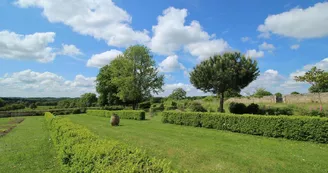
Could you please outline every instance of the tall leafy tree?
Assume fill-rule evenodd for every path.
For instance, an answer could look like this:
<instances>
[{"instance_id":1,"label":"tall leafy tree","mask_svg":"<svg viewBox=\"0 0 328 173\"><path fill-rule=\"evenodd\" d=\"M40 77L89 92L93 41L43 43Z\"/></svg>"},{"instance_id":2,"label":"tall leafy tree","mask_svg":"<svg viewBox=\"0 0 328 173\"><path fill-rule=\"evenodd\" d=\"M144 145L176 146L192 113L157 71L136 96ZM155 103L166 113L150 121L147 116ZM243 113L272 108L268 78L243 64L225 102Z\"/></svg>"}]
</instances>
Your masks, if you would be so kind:
<instances>
[{"instance_id":1,"label":"tall leafy tree","mask_svg":"<svg viewBox=\"0 0 328 173\"><path fill-rule=\"evenodd\" d=\"M95 93L86 93L82 95L81 96L80 101L82 106L85 107L89 107L93 105L97 102L97 97Z\"/></svg>"},{"instance_id":2,"label":"tall leafy tree","mask_svg":"<svg viewBox=\"0 0 328 173\"><path fill-rule=\"evenodd\" d=\"M321 95L319 94L325 90L326 90L327 85L328 81L328 72L326 72L323 70L319 69L316 67L312 67L311 69L302 76L295 76L295 80L299 82L306 82L310 84L311 84L312 90L314 90L317 94L318 92L318 96L320 104L322 107Z\"/></svg>"},{"instance_id":3,"label":"tall leafy tree","mask_svg":"<svg viewBox=\"0 0 328 173\"><path fill-rule=\"evenodd\" d=\"M217 95L220 99L220 106L219 111L224 112L223 106L224 102L224 93L228 90L239 91L244 88L258 77L259 73L259 70L257 66L257 62L251 58L247 58L239 53L235 52L236 53L226 53L222 55L216 55L202 62L194 68L190 75L190 81L196 88L201 90L205 92L211 92Z\"/></svg>"},{"instance_id":4,"label":"tall leafy tree","mask_svg":"<svg viewBox=\"0 0 328 173\"><path fill-rule=\"evenodd\" d=\"M186 91L182 88L177 88L173 90L173 91L169 96L169 98L176 100L180 100L186 98Z\"/></svg>"},{"instance_id":5,"label":"tall leafy tree","mask_svg":"<svg viewBox=\"0 0 328 173\"><path fill-rule=\"evenodd\" d=\"M155 62L148 48L140 45L132 46L127 48L123 55L119 56L110 63L108 68L110 76L103 81L114 86L117 88L117 92L115 95L121 100L125 102L132 102L133 109L136 109L138 103L147 98L151 96L152 93L157 93L162 90L162 86L164 85L164 76L158 74L158 70L155 66ZM98 79L97 77L97 82L99 82Z\"/></svg>"},{"instance_id":6,"label":"tall leafy tree","mask_svg":"<svg viewBox=\"0 0 328 173\"><path fill-rule=\"evenodd\" d=\"M115 96L118 92L117 87L111 82L112 77L109 65L105 65L105 66L101 68L96 80L96 89L97 93L99 93L98 101L99 105L103 106L108 105L112 105L119 104L120 102L119 97Z\"/></svg>"}]
</instances>

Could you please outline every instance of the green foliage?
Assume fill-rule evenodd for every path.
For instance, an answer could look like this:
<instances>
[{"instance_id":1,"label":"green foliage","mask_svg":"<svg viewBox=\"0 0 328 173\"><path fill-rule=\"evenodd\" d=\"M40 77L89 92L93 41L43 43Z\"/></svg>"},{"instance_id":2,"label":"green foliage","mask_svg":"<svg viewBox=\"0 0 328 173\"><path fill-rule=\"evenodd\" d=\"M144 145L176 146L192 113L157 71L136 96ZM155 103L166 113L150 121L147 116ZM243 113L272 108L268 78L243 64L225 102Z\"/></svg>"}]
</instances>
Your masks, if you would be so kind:
<instances>
[{"instance_id":1,"label":"green foliage","mask_svg":"<svg viewBox=\"0 0 328 173\"><path fill-rule=\"evenodd\" d=\"M53 142L58 152L58 158L60 159L62 166L62 170L65 172L174 172L170 167L169 163L163 160L159 160L148 156L143 152L138 149L132 148L127 145L118 142L114 140L102 140L97 136L92 133L85 127L72 123L68 118L55 118L48 114L45 114L46 118Z\"/></svg>"},{"instance_id":2,"label":"green foliage","mask_svg":"<svg viewBox=\"0 0 328 173\"><path fill-rule=\"evenodd\" d=\"M328 82L328 72L322 71L324 70L319 69L314 66L307 72L302 76L295 76L295 80L299 82L306 82L312 85L314 87L310 90L317 92L323 92L323 90L327 90Z\"/></svg>"},{"instance_id":3,"label":"green foliage","mask_svg":"<svg viewBox=\"0 0 328 173\"><path fill-rule=\"evenodd\" d=\"M203 107L201 103L197 102L193 101L195 102L192 102L189 106L189 110L193 112L207 112L207 110Z\"/></svg>"},{"instance_id":4,"label":"green foliage","mask_svg":"<svg viewBox=\"0 0 328 173\"><path fill-rule=\"evenodd\" d=\"M213 96L208 96L204 98L203 101L208 102L213 102L214 99Z\"/></svg>"},{"instance_id":5,"label":"green foliage","mask_svg":"<svg viewBox=\"0 0 328 173\"><path fill-rule=\"evenodd\" d=\"M172 93L167 97L170 98L174 100L181 100L186 98L186 91L182 88L178 88L174 89Z\"/></svg>"},{"instance_id":6,"label":"green foliage","mask_svg":"<svg viewBox=\"0 0 328 173\"><path fill-rule=\"evenodd\" d=\"M297 95L301 93L294 91L290 93L292 94L290 95Z\"/></svg>"},{"instance_id":7,"label":"green foliage","mask_svg":"<svg viewBox=\"0 0 328 173\"><path fill-rule=\"evenodd\" d=\"M264 96L271 96L272 94L272 93L266 90L264 89L266 88L258 88L252 96L255 97L260 98Z\"/></svg>"},{"instance_id":8,"label":"green foliage","mask_svg":"<svg viewBox=\"0 0 328 173\"><path fill-rule=\"evenodd\" d=\"M125 107L118 105L114 105L116 106L105 106L100 109L107 110L123 110L124 108Z\"/></svg>"},{"instance_id":9,"label":"green foliage","mask_svg":"<svg viewBox=\"0 0 328 173\"><path fill-rule=\"evenodd\" d=\"M168 100L164 102L165 111L166 110L176 110L177 108L177 103L176 102L171 100Z\"/></svg>"},{"instance_id":10,"label":"green foliage","mask_svg":"<svg viewBox=\"0 0 328 173\"><path fill-rule=\"evenodd\" d=\"M5 101L4 100L0 98L0 108L4 106L5 106Z\"/></svg>"},{"instance_id":11,"label":"green foliage","mask_svg":"<svg viewBox=\"0 0 328 173\"><path fill-rule=\"evenodd\" d=\"M229 99L227 98L237 97L241 97L242 96L239 91L235 91L231 89L228 89L228 90L224 92L224 98Z\"/></svg>"},{"instance_id":12,"label":"green foliage","mask_svg":"<svg viewBox=\"0 0 328 173\"><path fill-rule=\"evenodd\" d=\"M166 123L198 127L211 128L213 129L224 130L241 133L271 137L277 137L303 141L312 141L322 143L328 143L328 118L304 117L299 117L295 116L291 117L287 116L267 116L245 115L238 115L222 113L201 113L179 112L168 111L162 113L162 122Z\"/></svg>"},{"instance_id":13,"label":"green foliage","mask_svg":"<svg viewBox=\"0 0 328 173\"><path fill-rule=\"evenodd\" d=\"M95 105L97 102L97 98L96 94L92 93L86 93L82 95L81 94L80 100L82 108L83 107L88 107L95 106Z\"/></svg>"},{"instance_id":14,"label":"green foliage","mask_svg":"<svg viewBox=\"0 0 328 173\"><path fill-rule=\"evenodd\" d=\"M252 103L248 105L246 109L246 112L249 114L259 114L260 110L259 105L254 103Z\"/></svg>"},{"instance_id":15,"label":"green foliage","mask_svg":"<svg viewBox=\"0 0 328 173\"><path fill-rule=\"evenodd\" d=\"M116 95L118 91L117 86L116 86L111 82L112 78L110 67L109 65L105 65L105 66L101 68L98 75L97 74L96 83L96 90L98 94L99 92L98 103L101 106L119 104L120 102L118 95L117 97Z\"/></svg>"},{"instance_id":16,"label":"green foliage","mask_svg":"<svg viewBox=\"0 0 328 173\"><path fill-rule=\"evenodd\" d=\"M118 116L122 119L126 119L141 120L145 120L145 113L144 111L136 110L126 110L116 111L98 110L87 110L87 115L95 116L106 117L110 118L113 114L119 115Z\"/></svg>"},{"instance_id":17,"label":"green foliage","mask_svg":"<svg viewBox=\"0 0 328 173\"><path fill-rule=\"evenodd\" d=\"M164 109L164 104L162 103L158 104L153 104L150 109L149 111L152 113L154 112L163 111Z\"/></svg>"},{"instance_id":18,"label":"green foliage","mask_svg":"<svg viewBox=\"0 0 328 173\"><path fill-rule=\"evenodd\" d=\"M86 109L84 108L72 108L70 109L57 109L41 110L23 111L1 111L0 114L0 118L7 117L27 116L43 116L45 112L50 112L56 115L76 114L86 113Z\"/></svg>"},{"instance_id":19,"label":"green foliage","mask_svg":"<svg viewBox=\"0 0 328 173\"><path fill-rule=\"evenodd\" d=\"M310 93L315 93L324 92L328 92L328 83L325 83L319 86L320 85L313 85L308 89Z\"/></svg>"},{"instance_id":20,"label":"green foliage","mask_svg":"<svg viewBox=\"0 0 328 173\"><path fill-rule=\"evenodd\" d=\"M102 83L109 83L117 88L117 93L113 94L118 97L119 97L121 101L126 102L131 102L133 105L133 109L135 109L138 103L143 100L150 97L152 93L157 93L162 90L162 87L164 83L164 76L159 74L152 56L148 48L144 46L137 45L129 47L125 50L124 54L119 56L115 59L109 64L108 71L110 78L104 78ZM101 81L96 80L99 84ZM102 73L102 71L99 72Z\"/></svg>"},{"instance_id":21,"label":"green foliage","mask_svg":"<svg viewBox=\"0 0 328 173\"><path fill-rule=\"evenodd\" d=\"M201 90L205 92L211 92L220 95L220 112L223 112L224 97L224 93L229 90L234 91L239 91L245 87L250 83L256 79L259 74L259 70L257 66L257 62L251 58L247 58L239 53L226 53L222 55L216 55L211 57L207 60L203 61L193 69L193 70L190 74L190 81L196 88Z\"/></svg>"},{"instance_id":22,"label":"green foliage","mask_svg":"<svg viewBox=\"0 0 328 173\"><path fill-rule=\"evenodd\" d=\"M230 113L239 114L243 114L247 112L247 108L245 104L241 103L231 102L229 105L229 109Z\"/></svg>"},{"instance_id":23,"label":"green foliage","mask_svg":"<svg viewBox=\"0 0 328 173\"><path fill-rule=\"evenodd\" d=\"M274 94L276 95L274 96L281 98L282 96L283 95L279 92Z\"/></svg>"},{"instance_id":24,"label":"green foliage","mask_svg":"<svg viewBox=\"0 0 328 173\"><path fill-rule=\"evenodd\" d=\"M139 103L139 109L148 109L152 106L151 105L150 101L147 101Z\"/></svg>"},{"instance_id":25,"label":"green foliage","mask_svg":"<svg viewBox=\"0 0 328 173\"><path fill-rule=\"evenodd\" d=\"M29 107L32 109L36 109L37 107L38 106L34 103L32 103Z\"/></svg>"},{"instance_id":26,"label":"green foliage","mask_svg":"<svg viewBox=\"0 0 328 173\"><path fill-rule=\"evenodd\" d=\"M6 104L5 106L1 107L0 106L0 111L8 111L13 110L24 109L25 107L25 105L23 104Z\"/></svg>"}]
</instances>

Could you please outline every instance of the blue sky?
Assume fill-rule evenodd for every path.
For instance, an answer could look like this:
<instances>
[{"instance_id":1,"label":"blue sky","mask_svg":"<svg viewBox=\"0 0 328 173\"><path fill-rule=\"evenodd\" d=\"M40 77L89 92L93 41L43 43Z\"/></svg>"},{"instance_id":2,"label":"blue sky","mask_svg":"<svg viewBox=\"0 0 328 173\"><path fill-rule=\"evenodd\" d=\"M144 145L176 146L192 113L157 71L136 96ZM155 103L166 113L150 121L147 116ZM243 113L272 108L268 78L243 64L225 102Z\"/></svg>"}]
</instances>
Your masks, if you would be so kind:
<instances>
[{"instance_id":1,"label":"blue sky","mask_svg":"<svg viewBox=\"0 0 328 173\"><path fill-rule=\"evenodd\" d=\"M142 0L138 1L128 0L100 0L90 1L60 0L56 1L48 0L1 0L0 8L0 96L22 96L26 97L39 96L65 96L74 97L86 92L95 92L95 78L101 66L107 64L130 45L137 44L142 44L147 46L151 49L160 71L166 76L164 90L161 96L168 95L174 88L181 87L187 90L188 95L204 95L189 83L188 73L196 64L215 54L230 51L238 51L258 61L261 74L258 79L243 90L242 94L251 94L256 88L263 87L274 93L279 92L287 94L292 91L307 92L308 85L293 81L293 76L302 74L314 65L324 70L328 70L328 2L311 0L305 1L285 1L280 0L270 1L252 0L248 1L236 0L175 0L162 1Z\"/></svg>"}]
</instances>

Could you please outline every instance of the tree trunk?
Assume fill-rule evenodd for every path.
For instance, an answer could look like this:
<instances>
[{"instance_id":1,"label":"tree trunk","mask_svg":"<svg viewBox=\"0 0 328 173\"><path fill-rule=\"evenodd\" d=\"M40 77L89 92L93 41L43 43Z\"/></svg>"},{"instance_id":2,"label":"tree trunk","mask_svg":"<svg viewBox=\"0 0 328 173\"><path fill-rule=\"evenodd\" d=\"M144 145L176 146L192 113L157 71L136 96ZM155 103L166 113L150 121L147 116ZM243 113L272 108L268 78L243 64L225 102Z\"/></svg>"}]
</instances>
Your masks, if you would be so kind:
<instances>
[{"instance_id":1,"label":"tree trunk","mask_svg":"<svg viewBox=\"0 0 328 173\"><path fill-rule=\"evenodd\" d=\"M220 105L219 112L223 113L224 111L224 107L223 109L224 103L224 92L221 93L220 101Z\"/></svg>"},{"instance_id":2,"label":"tree trunk","mask_svg":"<svg viewBox=\"0 0 328 173\"><path fill-rule=\"evenodd\" d=\"M133 110L136 110L137 106L136 101L133 101L133 105L131 106L133 106Z\"/></svg>"}]
</instances>

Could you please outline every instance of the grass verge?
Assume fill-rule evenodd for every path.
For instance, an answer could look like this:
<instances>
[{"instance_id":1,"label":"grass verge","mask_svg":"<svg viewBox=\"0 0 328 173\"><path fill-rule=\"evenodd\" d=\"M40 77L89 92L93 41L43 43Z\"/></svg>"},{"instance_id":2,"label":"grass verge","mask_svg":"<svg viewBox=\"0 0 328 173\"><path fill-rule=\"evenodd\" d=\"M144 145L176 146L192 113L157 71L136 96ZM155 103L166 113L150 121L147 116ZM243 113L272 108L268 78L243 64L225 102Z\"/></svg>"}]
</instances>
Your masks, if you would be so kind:
<instances>
[{"instance_id":1,"label":"grass verge","mask_svg":"<svg viewBox=\"0 0 328 173\"><path fill-rule=\"evenodd\" d=\"M44 117L25 117L25 120L10 132L6 135L0 138L0 172L9 173L17 173L21 172L28 173L36 173L40 172L55 173L61 172L59 168L59 163L55 157L56 155L52 143L49 139L49 134L44 122ZM10 118L4 118L0 120L4 121Z\"/></svg>"}]
</instances>

